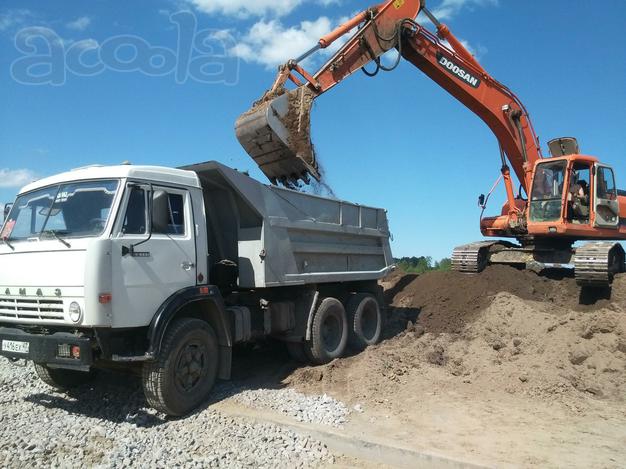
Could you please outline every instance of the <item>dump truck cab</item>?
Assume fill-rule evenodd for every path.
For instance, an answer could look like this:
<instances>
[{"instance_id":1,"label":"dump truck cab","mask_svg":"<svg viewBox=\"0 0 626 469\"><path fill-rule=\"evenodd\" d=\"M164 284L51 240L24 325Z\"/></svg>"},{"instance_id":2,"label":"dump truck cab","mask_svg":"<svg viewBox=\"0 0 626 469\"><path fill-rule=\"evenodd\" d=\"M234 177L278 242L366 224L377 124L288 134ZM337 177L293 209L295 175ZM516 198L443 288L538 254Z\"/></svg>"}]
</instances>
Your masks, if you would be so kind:
<instances>
[{"instance_id":1,"label":"dump truck cab","mask_svg":"<svg viewBox=\"0 0 626 469\"><path fill-rule=\"evenodd\" d=\"M158 306L175 291L197 284L197 271L206 272L206 260L197 261L196 242L201 243L206 236L202 223L195 227L193 220L202 216L202 192L197 179L177 170L167 171L163 168L127 166L93 167L81 169L42 180L25 187L18 196L3 227L0 249L3 267L0 278L0 322L58 327L134 327L147 325ZM148 220L147 209L150 204L154 220ZM112 310L133 312L131 314L112 314ZM154 200L147 200L151 192Z\"/></svg>"}]
</instances>

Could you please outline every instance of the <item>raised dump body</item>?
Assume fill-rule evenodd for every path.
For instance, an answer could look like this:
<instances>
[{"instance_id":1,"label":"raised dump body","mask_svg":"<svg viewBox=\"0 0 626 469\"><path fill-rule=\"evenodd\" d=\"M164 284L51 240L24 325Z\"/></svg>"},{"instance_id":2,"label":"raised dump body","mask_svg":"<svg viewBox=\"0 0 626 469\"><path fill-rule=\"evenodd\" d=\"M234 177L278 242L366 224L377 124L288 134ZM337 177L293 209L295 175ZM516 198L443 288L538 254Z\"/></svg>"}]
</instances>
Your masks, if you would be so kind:
<instances>
[{"instance_id":1,"label":"raised dump body","mask_svg":"<svg viewBox=\"0 0 626 469\"><path fill-rule=\"evenodd\" d=\"M389 229L385 210L317 196L262 184L242 173L215 162L209 162L181 168L198 174L204 192L209 246L209 269L214 271L224 260L238 263L238 287L243 288L261 288L312 283L356 281L379 279L388 272L393 261L389 243Z\"/></svg>"}]
</instances>

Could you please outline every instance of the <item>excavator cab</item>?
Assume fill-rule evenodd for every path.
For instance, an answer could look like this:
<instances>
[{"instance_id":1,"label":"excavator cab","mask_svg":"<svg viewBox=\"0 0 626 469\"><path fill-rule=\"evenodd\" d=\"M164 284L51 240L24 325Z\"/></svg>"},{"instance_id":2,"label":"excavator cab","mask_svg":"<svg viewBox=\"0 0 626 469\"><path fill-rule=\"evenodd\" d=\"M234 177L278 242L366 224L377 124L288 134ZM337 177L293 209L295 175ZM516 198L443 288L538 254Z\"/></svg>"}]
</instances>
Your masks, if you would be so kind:
<instances>
[{"instance_id":1,"label":"excavator cab","mask_svg":"<svg viewBox=\"0 0 626 469\"><path fill-rule=\"evenodd\" d=\"M589 230L595 228L604 228L615 229L619 227L619 205L613 169L599 162L593 157L575 154L569 154L565 156L556 157L538 162L535 168L529 204L529 234L575 234L582 234L582 230Z\"/></svg>"}]
</instances>

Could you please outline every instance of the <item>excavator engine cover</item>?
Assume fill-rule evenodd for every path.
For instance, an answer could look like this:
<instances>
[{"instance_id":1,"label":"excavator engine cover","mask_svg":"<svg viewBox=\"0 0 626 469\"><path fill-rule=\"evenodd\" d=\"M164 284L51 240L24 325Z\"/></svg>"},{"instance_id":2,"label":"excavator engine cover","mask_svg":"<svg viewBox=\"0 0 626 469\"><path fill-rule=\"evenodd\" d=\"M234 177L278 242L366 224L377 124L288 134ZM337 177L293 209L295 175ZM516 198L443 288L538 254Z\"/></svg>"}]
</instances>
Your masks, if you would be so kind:
<instances>
[{"instance_id":1,"label":"excavator engine cover","mask_svg":"<svg viewBox=\"0 0 626 469\"><path fill-rule=\"evenodd\" d=\"M298 186L300 179L306 184L310 182L310 176L319 181L320 175L310 134L310 116L315 93L305 85L290 91L282 89L272 95L268 93L248 111L239 117L235 125L236 136L243 147L273 184L281 183L289 187Z\"/></svg>"}]
</instances>

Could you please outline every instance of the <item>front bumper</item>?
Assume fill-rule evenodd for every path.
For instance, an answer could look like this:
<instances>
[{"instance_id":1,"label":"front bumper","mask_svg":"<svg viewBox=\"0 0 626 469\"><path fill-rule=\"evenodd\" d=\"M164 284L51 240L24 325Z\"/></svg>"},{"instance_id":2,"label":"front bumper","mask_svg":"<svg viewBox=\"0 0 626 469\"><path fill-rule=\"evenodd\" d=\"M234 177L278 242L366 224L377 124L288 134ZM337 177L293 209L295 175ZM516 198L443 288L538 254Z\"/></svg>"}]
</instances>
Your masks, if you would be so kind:
<instances>
[{"instance_id":1,"label":"front bumper","mask_svg":"<svg viewBox=\"0 0 626 469\"><path fill-rule=\"evenodd\" d=\"M90 367L93 362L92 342L90 338L78 337L73 334L63 332L59 332L48 335L28 333L19 329L0 327L0 355L14 360L19 359L31 360L37 363L51 365L52 367L80 369L84 369ZM59 356L59 347L64 345L77 346L80 350L80 354L79 358L67 358ZM28 343L28 353L23 353L7 350L5 350L5 341Z\"/></svg>"}]
</instances>

